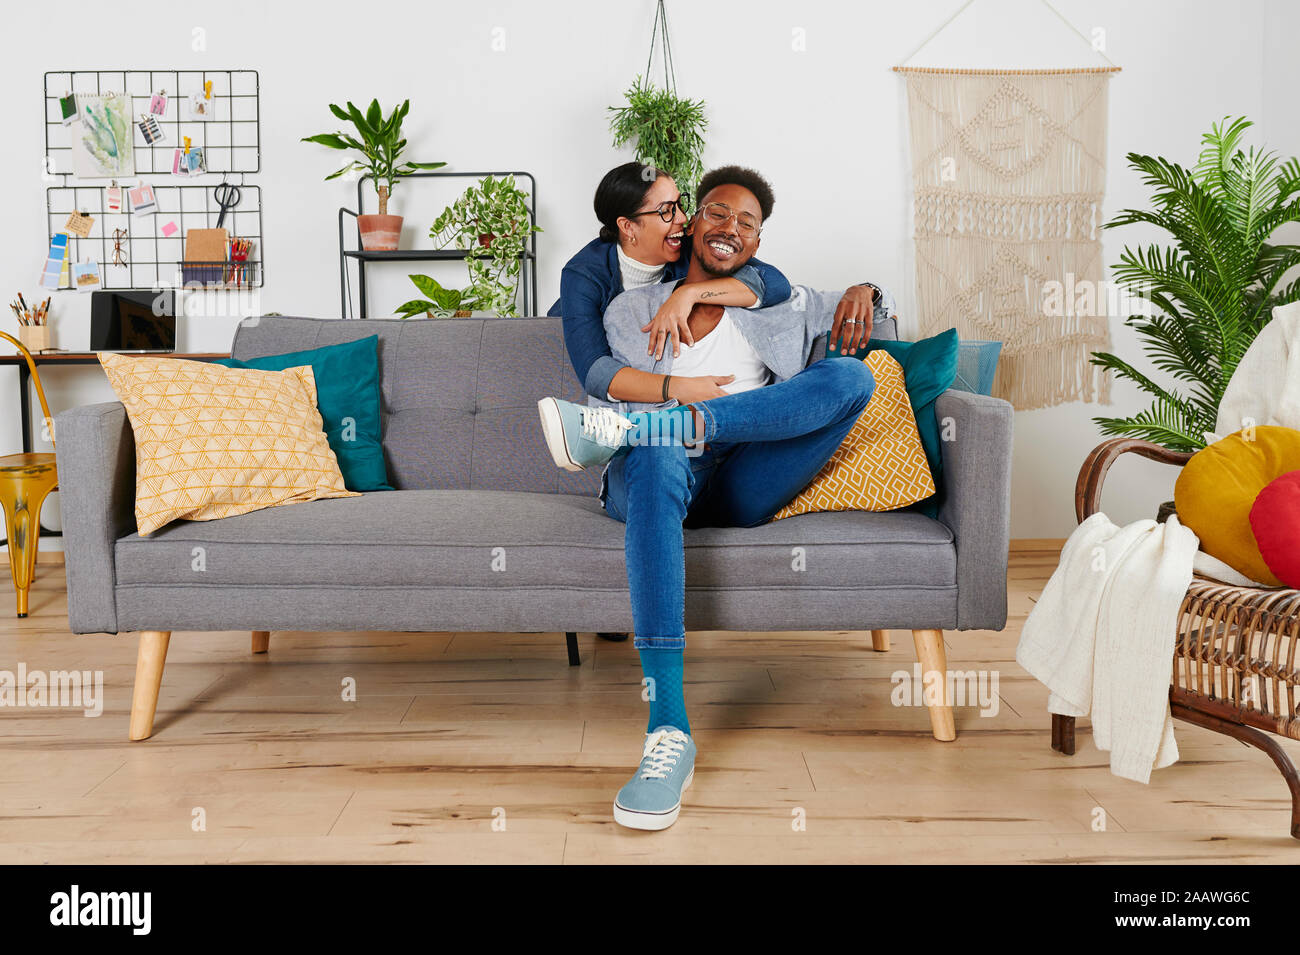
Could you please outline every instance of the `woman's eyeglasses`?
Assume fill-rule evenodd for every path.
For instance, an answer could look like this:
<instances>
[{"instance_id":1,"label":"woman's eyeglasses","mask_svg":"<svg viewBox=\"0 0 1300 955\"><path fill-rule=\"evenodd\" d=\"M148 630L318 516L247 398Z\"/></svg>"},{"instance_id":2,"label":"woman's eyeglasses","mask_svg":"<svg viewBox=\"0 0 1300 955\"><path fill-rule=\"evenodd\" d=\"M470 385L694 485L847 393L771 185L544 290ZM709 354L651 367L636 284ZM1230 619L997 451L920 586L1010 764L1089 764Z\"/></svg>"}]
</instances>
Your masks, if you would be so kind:
<instances>
[{"instance_id":1,"label":"woman's eyeglasses","mask_svg":"<svg viewBox=\"0 0 1300 955\"><path fill-rule=\"evenodd\" d=\"M724 203L718 202L712 202L705 205L701 210L704 219L711 224L718 225L726 222L735 217L738 231L742 236L753 236L758 232L760 227L758 221L749 213L737 213Z\"/></svg>"},{"instance_id":2,"label":"woman's eyeglasses","mask_svg":"<svg viewBox=\"0 0 1300 955\"><path fill-rule=\"evenodd\" d=\"M685 216L689 217L689 200L683 195L674 200L667 201L652 209L632 214L629 218L634 218L647 215L656 214L666 223L671 223L675 217L678 210Z\"/></svg>"}]
</instances>

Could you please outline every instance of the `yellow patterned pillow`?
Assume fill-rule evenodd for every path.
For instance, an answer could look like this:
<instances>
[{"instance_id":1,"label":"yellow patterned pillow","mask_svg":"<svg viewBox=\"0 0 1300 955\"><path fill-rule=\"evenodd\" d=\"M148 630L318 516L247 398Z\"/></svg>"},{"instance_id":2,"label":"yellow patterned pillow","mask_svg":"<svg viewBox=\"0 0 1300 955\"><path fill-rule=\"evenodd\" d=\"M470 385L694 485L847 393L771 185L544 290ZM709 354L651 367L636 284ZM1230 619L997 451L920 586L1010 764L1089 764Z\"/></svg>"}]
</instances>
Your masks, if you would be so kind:
<instances>
[{"instance_id":1,"label":"yellow patterned pillow","mask_svg":"<svg viewBox=\"0 0 1300 955\"><path fill-rule=\"evenodd\" d=\"M317 411L315 379L310 365L277 371L229 368L198 361L99 353L101 363L132 424L136 448L136 516L139 535L145 536L176 519L210 520L290 503L357 495L346 488Z\"/></svg>"},{"instance_id":2,"label":"yellow patterned pillow","mask_svg":"<svg viewBox=\"0 0 1300 955\"><path fill-rule=\"evenodd\" d=\"M887 511L911 504L933 495L936 489L920 438L906 388L902 366L884 350L874 350L864 360L875 376L876 386L871 400L840 446L810 484L773 518L780 519L808 512L853 510Z\"/></svg>"}]
</instances>

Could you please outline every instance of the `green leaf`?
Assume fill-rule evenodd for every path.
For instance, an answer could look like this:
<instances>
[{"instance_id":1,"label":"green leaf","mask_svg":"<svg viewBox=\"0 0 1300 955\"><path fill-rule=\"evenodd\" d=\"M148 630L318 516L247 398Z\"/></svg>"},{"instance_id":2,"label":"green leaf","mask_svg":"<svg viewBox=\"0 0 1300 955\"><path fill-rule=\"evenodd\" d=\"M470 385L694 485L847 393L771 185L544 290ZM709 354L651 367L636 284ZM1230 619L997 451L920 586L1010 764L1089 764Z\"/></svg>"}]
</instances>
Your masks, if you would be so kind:
<instances>
[{"instance_id":1,"label":"green leaf","mask_svg":"<svg viewBox=\"0 0 1300 955\"><path fill-rule=\"evenodd\" d=\"M319 134L314 136L304 137L301 141L306 142L310 142L322 145L335 149L346 149L350 147L340 134Z\"/></svg>"},{"instance_id":2,"label":"green leaf","mask_svg":"<svg viewBox=\"0 0 1300 955\"><path fill-rule=\"evenodd\" d=\"M409 277L418 290L431 299L435 299L435 297L444 291L443 287L434 279L426 275L421 275L411 274Z\"/></svg>"},{"instance_id":3,"label":"green leaf","mask_svg":"<svg viewBox=\"0 0 1300 955\"><path fill-rule=\"evenodd\" d=\"M357 165L353 162L349 162L339 170L325 177L327 181L337 178L347 173Z\"/></svg>"},{"instance_id":4,"label":"green leaf","mask_svg":"<svg viewBox=\"0 0 1300 955\"><path fill-rule=\"evenodd\" d=\"M433 302L422 300L412 300L398 306L393 312L407 318L426 313L433 310L435 306Z\"/></svg>"}]
</instances>

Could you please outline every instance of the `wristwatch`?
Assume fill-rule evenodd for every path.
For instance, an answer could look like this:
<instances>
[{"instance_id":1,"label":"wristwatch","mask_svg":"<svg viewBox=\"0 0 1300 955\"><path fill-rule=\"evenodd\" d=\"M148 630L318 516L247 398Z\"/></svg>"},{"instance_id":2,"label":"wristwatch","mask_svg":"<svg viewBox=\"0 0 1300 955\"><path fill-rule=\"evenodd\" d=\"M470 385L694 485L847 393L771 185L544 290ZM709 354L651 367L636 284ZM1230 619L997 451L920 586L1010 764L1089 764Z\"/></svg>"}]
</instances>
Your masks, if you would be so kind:
<instances>
[{"instance_id":1,"label":"wristwatch","mask_svg":"<svg viewBox=\"0 0 1300 955\"><path fill-rule=\"evenodd\" d=\"M864 282L859 286L871 288L873 292L873 306L880 303L882 294L880 289L872 284Z\"/></svg>"}]
</instances>

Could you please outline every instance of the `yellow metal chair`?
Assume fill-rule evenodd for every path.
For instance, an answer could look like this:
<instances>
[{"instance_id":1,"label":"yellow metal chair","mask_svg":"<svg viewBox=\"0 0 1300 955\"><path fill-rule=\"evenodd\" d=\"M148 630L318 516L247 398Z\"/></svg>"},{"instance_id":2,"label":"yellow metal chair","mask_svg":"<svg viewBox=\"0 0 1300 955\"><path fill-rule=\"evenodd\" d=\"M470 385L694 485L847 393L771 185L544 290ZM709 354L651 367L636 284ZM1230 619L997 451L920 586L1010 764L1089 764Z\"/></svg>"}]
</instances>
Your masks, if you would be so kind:
<instances>
[{"instance_id":1,"label":"yellow metal chair","mask_svg":"<svg viewBox=\"0 0 1300 955\"><path fill-rule=\"evenodd\" d=\"M17 617L27 617L29 589L34 576L40 533L40 513L46 498L58 485L55 453L20 453L0 456L0 506L4 511L10 565L17 597ZM36 367L28 350L19 340L1 331L0 337L14 344L25 358L35 384L43 415L53 441L52 420Z\"/></svg>"}]
</instances>

